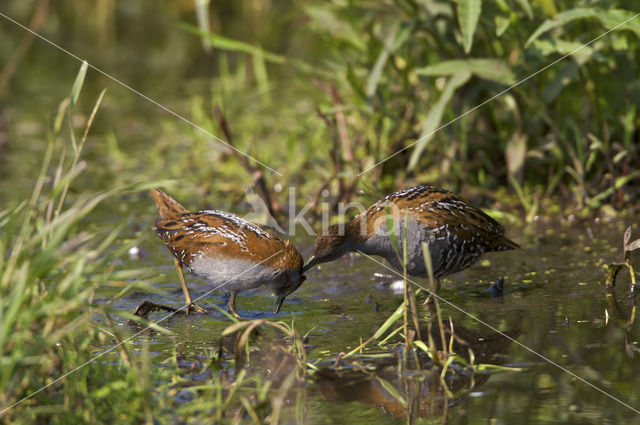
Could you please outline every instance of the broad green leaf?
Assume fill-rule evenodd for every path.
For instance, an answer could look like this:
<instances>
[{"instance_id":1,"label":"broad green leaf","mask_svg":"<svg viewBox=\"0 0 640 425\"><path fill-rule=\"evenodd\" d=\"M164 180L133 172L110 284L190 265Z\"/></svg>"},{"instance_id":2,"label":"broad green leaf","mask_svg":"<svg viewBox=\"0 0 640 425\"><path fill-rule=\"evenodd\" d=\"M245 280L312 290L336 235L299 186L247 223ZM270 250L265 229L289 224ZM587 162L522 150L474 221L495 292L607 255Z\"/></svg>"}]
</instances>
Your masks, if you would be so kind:
<instances>
[{"instance_id":1,"label":"broad green leaf","mask_svg":"<svg viewBox=\"0 0 640 425\"><path fill-rule=\"evenodd\" d=\"M507 64L503 61L495 59L456 59L454 60L444 61L436 64L421 68L415 69L416 74L428 76L446 76L455 74L463 71L467 71L483 79L507 85L511 85L515 83L515 76Z\"/></svg>"},{"instance_id":2,"label":"broad green leaf","mask_svg":"<svg viewBox=\"0 0 640 425\"><path fill-rule=\"evenodd\" d=\"M589 46L585 46L583 43L556 39L557 40L536 40L532 45L545 56L557 53L563 55L571 54L574 59L581 65L585 63L589 59L590 59L594 52L593 48Z\"/></svg>"},{"instance_id":3,"label":"broad green leaf","mask_svg":"<svg viewBox=\"0 0 640 425\"><path fill-rule=\"evenodd\" d=\"M354 29L352 25L338 16L328 7L312 6L304 8L307 15L327 32L334 37L349 43L359 50L364 51L366 50L366 43L358 30Z\"/></svg>"},{"instance_id":4,"label":"broad green leaf","mask_svg":"<svg viewBox=\"0 0 640 425\"><path fill-rule=\"evenodd\" d=\"M629 30L634 32L640 38L640 17L636 16L638 12L619 9L613 9L609 10L601 9L597 9L597 17L605 27L609 30L616 28L616 30ZM624 25L618 26L625 21L628 21Z\"/></svg>"},{"instance_id":5,"label":"broad green leaf","mask_svg":"<svg viewBox=\"0 0 640 425\"><path fill-rule=\"evenodd\" d=\"M559 13L552 19L548 19L539 27L534 32L526 42L525 47L527 47L544 33L556 27L563 26L569 22L575 20L596 17L607 30L630 30L640 37L640 18L635 18L636 12L620 9L611 9L609 10L597 8L577 8ZM625 25L620 25L626 21Z\"/></svg>"},{"instance_id":6,"label":"broad green leaf","mask_svg":"<svg viewBox=\"0 0 640 425\"><path fill-rule=\"evenodd\" d=\"M533 18L533 14L531 6L528 0L515 0L525 12L526 13L528 18L531 19Z\"/></svg>"},{"instance_id":7,"label":"broad green leaf","mask_svg":"<svg viewBox=\"0 0 640 425\"><path fill-rule=\"evenodd\" d=\"M574 79L578 72L581 65L575 61L571 60L571 61L563 65L557 73L553 80L542 90L542 98L546 104L548 104L555 100L562 90Z\"/></svg>"},{"instance_id":8,"label":"broad green leaf","mask_svg":"<svg viewBox=\"0 0 640 425\"><path fill-rule=\"evenodd\" d=\"M413 28L413 24L408 25L401 25L390 33L384 41L384 48L380 53L372 70L367 81L366 90L366 95L368 99L374 95L382 74L384 67L388 60L389 55L393 53L407 41Z\"/></svg>"},{"instance_id":9,"label":"broad green leaf","mask_svg":"<svg viewBox=\"0 0 640 425\"><path fill-rule=\"evenodd\" d=\"M537 2L541 8L545 15L553 17L557 14L557 9L555 5L554 0L537 0Z\"/></svg>"},{"instance_id":10,"label":"broad green leaf","mask_svg":"<svg viewBox=\"0 0 640 425\"><path fill-rule=\"evenodd\" d=\"M592 8L577 8L559 13L552 19L548 19L534 31L534 33L530 36L525 45L526 48L541 35L550 30L557 27L562 26L571 21L577 19L582 19L595 16L596 9Z\"/></svg>"},{"instance_id":11,"label":"broad green leaf","mask_svg":"<svg viewBox=\"0 0 640 425\"><path fill-rule=\"evenodd\" d=\"M508 28L510 24L510 20L508 17L500 16L496 16L495 18L496 32L496 36L500 37Z\"/></svg>"},{"instance_id":12,"label":"broad green leaf","mask_svg":"<svg viewBox=\"0 0 640 425\"><path fill-rule=\"evenodd\" d=\"M439 128L445 108L450 101L456 90L467 82L471 78L471 74L468 70L464 70L452 76L447 83L439 99L433 106L429 112L423 127L419 141L415 146L411 155L408 167L409 171L414 168L420 158L421 153L432 139L435 133Z\"/></svg>"},{"instance_id":13,"label":"broad green leaf","mask_svg":"<svg viewBox=\"0 0 640 425\"><path fill-rule=\"evenodd\" d=\"M400 28L395 35L393 42L391 46L391 52L394 52L402 46L409 38L414 28L415 24L416 23L412 22L408 24L401 24Z\"/></svg>"},{"instance_id":14,"label":"broad green leaf","mask_svg":"<svg viewBox=\"0 0 640 425\"><path fill-rule=\"evenodd\" d=\"M482 0L458 0L457 13L458 11L458 19L463 38L463 44L465 53L469 53L473 43L473 38L477 25L481 11L482 4Z\"/></svg>"}]
</instances>

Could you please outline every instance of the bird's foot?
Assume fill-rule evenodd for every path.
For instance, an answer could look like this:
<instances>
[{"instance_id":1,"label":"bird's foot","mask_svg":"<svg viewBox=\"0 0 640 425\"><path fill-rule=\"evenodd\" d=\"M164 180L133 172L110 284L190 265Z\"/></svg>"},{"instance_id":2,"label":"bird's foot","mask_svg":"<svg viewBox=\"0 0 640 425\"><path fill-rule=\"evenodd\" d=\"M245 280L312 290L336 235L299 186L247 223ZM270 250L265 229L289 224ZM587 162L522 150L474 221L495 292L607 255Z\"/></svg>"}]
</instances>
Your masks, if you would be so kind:
<instances>
[{"instance_id":1,"label":"bird's foot","mask_svg":"<svg viewBox=\"0 0 640 425\"><path fill-rule=\"evenodd\" d=\"M239 320L242 319L242 318L236 310L234 305L229 304L228 307L230 313L234 318Z\"/></svg>"},{"instance_id":2,"label":"bird's foot","mask_svg":"<svg viewBox=\"0 0 640 425\"><path fill-rule=\"evenodd\" d=\"M187 315L191 313L200 314L206 314L207 310L199 306L192 302L188 306L186 310Z\"/></svg>"},{"instance_id":3,"label":"bird's foot","mask_svg":"<svg viewBox=\"0 0 640 425\"><path fill-rule=\"evenodd\" d=\"M229 292L229 299L227 305L229 311L234 318L239 320L242 318L241 317L238 313L235 307L235 301L237 293L235 292Z\"/></svg>"},{"instance_id":4,"label":"bird's foot","mask_svg":"<svg viewBox=\"0 0 640 425\"><path fill-rule=\"evenodd\" d=\"M423 304L424 305L434 305L435 303L436 295L432 292L430 291L426 299Z\"/></svg>"}]
</instances>

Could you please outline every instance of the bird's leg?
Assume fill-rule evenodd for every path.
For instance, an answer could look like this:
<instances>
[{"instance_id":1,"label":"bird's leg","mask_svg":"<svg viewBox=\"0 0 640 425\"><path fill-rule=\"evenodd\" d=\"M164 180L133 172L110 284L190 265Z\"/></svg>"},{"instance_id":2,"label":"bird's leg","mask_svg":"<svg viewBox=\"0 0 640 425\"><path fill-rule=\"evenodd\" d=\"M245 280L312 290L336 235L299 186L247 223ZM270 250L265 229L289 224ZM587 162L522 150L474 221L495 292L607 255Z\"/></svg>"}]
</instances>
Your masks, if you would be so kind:
<instances>
[{"instance_id":1,"label":"bird's leg","mask_svg":"<svg viewBox=\"0 0 640 425\"><path fill-rule=\"evenodd\" d=\"M235 306L236 294L238 293L235 291L230 291L230 295L227 306L230 313L237 319L241 319L241 317L237 312Z\"/></svg>"},{"instance_id":2,"label":"bird's leg","mask_svg":"<svg viewBox=\"0 0 640 425\"><path fill-rule=\"evenodd\" d=\"M424 303L424 305L428 304L433 303L435 299L437 294L440 290L441 286L441 282L440 279L435 279L435 288L430 291L428 296Z\"/></svg>"},{"instance_id":3,"label":"bird's leg","mask_svg":"<svg viewBox=\"0 0 640 425\"><path fill-rule=\"evenodd\" d=\"M191 310L192 312L202 314L207 312L205 309L194 304L188 290L185 279L183 270L182 265L178 259L174 257L174 263L178 272L179 278L180 283L184 294L187 307L186 312L187 316Z\"/></svg>"}]
</instances>

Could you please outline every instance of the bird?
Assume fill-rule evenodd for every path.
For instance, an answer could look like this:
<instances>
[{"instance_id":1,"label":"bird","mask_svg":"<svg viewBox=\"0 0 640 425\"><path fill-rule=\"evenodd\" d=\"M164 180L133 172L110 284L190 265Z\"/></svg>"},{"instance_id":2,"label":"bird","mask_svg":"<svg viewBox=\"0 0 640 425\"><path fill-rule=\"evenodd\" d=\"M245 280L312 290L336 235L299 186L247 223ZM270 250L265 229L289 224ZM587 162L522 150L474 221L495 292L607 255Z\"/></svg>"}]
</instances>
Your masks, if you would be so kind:
<instances>
[{"instance_id":1,"label":"bird","mask_svg":"<svg viewBox=\"0 0 640 425\"><path fill-rule=\"evenodd\" d=\"M297 289L307 279L302 272L303 258L291 241L284 241L277 235L255 224L229 212L214 210L190 212L168 194L154 187L151 192L160 214L153 228L157 236L165 242L173 257L187 306L187 312L206 313L205 309L194 304L188 290L182 268L186 267L193 275L212 285L217 285L229 291L228 310L235 318L240 318L235 306L237 292L265 285L276 297L272 314L277 315L286 297Z\"/></svg>"},{"instance_id":2,"label":"bird","mask_svg":"<svg viewBox=\"0 0 640 425\"><path fill-rule=\"evenodd\" d=\"M422 244L428 245L437 291L440 287L440 279L471 266L486 252L519 249L519 245L504 236L505 230L498 222L454 193L438 187L422 185L397 191L376 202L348 222L329 226L326 231L316 237L313 254L303 269L304 272L319 264L334 260L349 252L358 252L369 255L384 257L395 270L417 277L428 277ZM392 238L392 231L398 236ZM406 262L405 257L405 238L406 242ZM389 231L391 223L393 228Z\"/></svg>"}]
</instances>

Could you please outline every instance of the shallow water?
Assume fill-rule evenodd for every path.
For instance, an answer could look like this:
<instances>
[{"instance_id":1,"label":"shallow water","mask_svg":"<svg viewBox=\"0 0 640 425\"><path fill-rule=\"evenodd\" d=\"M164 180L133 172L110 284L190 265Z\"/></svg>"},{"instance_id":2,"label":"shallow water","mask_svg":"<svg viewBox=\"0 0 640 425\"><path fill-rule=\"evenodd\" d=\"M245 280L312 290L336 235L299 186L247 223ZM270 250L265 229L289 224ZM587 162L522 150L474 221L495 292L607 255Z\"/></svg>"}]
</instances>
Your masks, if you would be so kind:
<instances>
[{"instance_id":1,"label":"shallow water","mask_svg":"<svg viewBox=\"0 0 640 425\"><path fill-rule=\"evenodd\" d=\"M456 332L472 346L477 362L513 367L519 370L496 370L470 377L460 373L455 384L455 396L448 399L446 413L449 423L640 423L633 409L640 409L640 362L628 354L625 341L637 345L638 325L632 326L627 336L625 325L631 311L631 301L627 296L629 278L626 271L620 272L617 289L618 311L606 302L604 264L621 260L621 238L627 222L614 223L534 224L525 229L509 229L507 233L524 246L523 250L487 254L479 264L444 280L440 303L445 319L452 318ZM310 423L404 423L407 411L374 380L377 375L419 400L418 416L438 423L444 415L444 401L441 394L432 394L423 387L410 391L407 383L430 382L430 378L398 377L396 368L377 364L377 372L367 375L336 373L327 367L339 353L355 347L374 332L402 301L402 287L393 273L365 256L351 255L307 272L308 279L285 303L277 319L292 324L307 337L309 361L325 368L307 388L306 417ZM175 316L161 323L176 334L172 336L157 334L137 338L138 344L150 337L150 349L160 361L176 351L186 366L203 358L203 353L218 347L221 331L231 323L211 305L225 308L226 298L223 290L202 298L199 303L210 311L202 316ZM119 308L131 311L139 301L148 300L178 307L184 300L169 254L162 243L151 235L144 241L148 256L131 260L131 267L150 268L157 273L154 284L159 294L133 293L121 300ZM237 302L238 311L245 319L270 318L274 297L260 290L240 295ZM504 296L492 299L488 291L489 284L501 276L505 278ZM194 299L204 294L209 289L203 282L186 275ZM298 240L304 256L309 256L311 238ZM151 318L159 321L166 313L154 313ZM516 343L499 334L495 330L514 337ZM425 281L416 278L416 285L426 285ZM136 330L122 323L123 329Z\"/></svg>"},{"instance_id":2,"label":"shallow water","mask_svg":"<svg viewBox=\"0 0 640 425\"><path fill-rule=\"evenodd\" d=\"M338 354L353 348L372 335L403 300L397 276L364 256L354 255L312 270L303 286L288 298L276 320L292 324L307 338L308 359L322 369L306 385L305 423L406 423L406 410L375 378L382 378L402 394L412 394L418 399L416 412L427 423L454 423L459 424L640 423L635 409L640 410L640 366L630 347L638 345L638 323L626 329L632 303L626 296L629 275L621 271L617 293L620 311L607 304L604 265L622 258L621 242L625 227L634 223L633 237L640 236L638 218L612 223L536 223L526 228L508 228L508 235L524 247L521 251L488 254L481 263L446 279L441 290L443 317L454 322L456 334L466 339L479 362L514 367L520 370L495 370L473 376L460 370L450 382L453 395L445 399L440 391L427 391L432 375L398 371L388 360L373 362L375 373L335 371L330 367ZM153 105L90 71L76 112L78 137L97 96L105 86L109 90L92 129L83 157L90 166L72 188L75 193L101 191L121 183L131 173L146 179L177 179L186 187L196 186L213 177L207 167L217 159L218 146L212 147L205 171L197 170L187 153L198 147L200 133L167 115ZM51 25L69 29L68 33L49 27L43 33L162 104L193 120L191 103L225 100L220 87L211 88L211 62L201 50L199 39L177 29L183 17L180 5L192 2L169 2L161 13L141 13L131 31L119 31L113 45L96 48L84 23L93 21L82 12ZM13 77L10 96L0 107L0 126L4 119L8 144L0 147L0 204L29 198L58 105L68 93L80 64L43 42L36 41ZM104 229L129 220L142 232L145 255L115 266L152 272L151 283L158 293L130 292L114 307L129 312L143 299L178 307L184 302L169 252L150 230L156 213L150 196L146 195L118 199L84 222ZM220 343L220 334L231 322L211 306L226 308L225 291L216 291L199 302L210 311L203 316L176 316L161 322L173 335L145 331L130 342L137 348L149 342L155 365L159 368L175 354L187 380L203 379L195 365L203 364ZM272 320L273 296L259 290L240 295L236 306L245 319L262 318ZM263 97L247 85L231 93L229 118L239 134L238 117L250 114ZM23 30L4 22L2 48L10 53L23 37ZM316 103L297 92L286 95L268 106L282 116L283 104L303 100L312 116ZM505 277L505 290L502 298L491 298L487 287L499 277ZM142 152L158 145L162 161L142 165ZM235 31L246 31L246 16L237 12L226 24ZM211 288L187 275L194 299L204 294ZM239 197L250 178L243 174L227 192ZM300 236L294 241L308 259L312 239ZM217 209L234 209L238 202L230 197L215 200ZM94 301L102 303L116 293L113 288L101 288ZM124 337L140 331L123 320L118 323ZM155 51L153 62L140 65L141 52ZM175 396L179 403L192 399L195 393L184 390ZM255 25L281 25L279 20L255 19ZM296 422L293 406L284 411L285 420ZM261 126L250 126L251 138L259 139ZM166 27L156 27L156 18L166 13ZM141 31L152 26L154 37L140 37ZM116 352L104 356L105 361L121 361ZM270 133L282 125L275 121L266 125ZM517 343L495 333L492 327L514 338ZM161 320L167 313L154 313L152 320ZM21 2L14 2L12 13L18 13ZM287 41L290 37L289 26L282 26ZM179 168L167 169L174 162L183 162ZM268 69L274 82L277 69ZM97 316L94 320L100 325L106 318ZM30 22L25 8L22 22ZM74 18L84 25L68 25ZM287 399L288 406L295 405L295 398ZM285 151L286 136L278 152ZM223 173L230 183L234 174ZM194 139L192 146L180 138ZM281 184L272 175L271 184Z\"/></svg>"}]
</instances>

